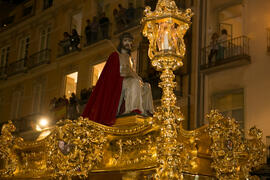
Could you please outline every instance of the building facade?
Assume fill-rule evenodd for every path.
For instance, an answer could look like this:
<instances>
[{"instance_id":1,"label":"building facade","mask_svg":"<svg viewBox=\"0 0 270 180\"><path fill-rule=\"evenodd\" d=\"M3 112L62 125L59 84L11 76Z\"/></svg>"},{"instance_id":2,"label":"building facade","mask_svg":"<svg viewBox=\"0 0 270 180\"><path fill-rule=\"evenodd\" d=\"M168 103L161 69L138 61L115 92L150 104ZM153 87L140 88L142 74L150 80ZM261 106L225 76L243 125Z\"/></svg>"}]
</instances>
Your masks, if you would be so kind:
<instances>
[{"instance_id":1,"label":"building facade","mask_svg":"<svg viewBox=\"0 0 270 180\"><path fill-rule=\"evenodd\" d=\"M21 131L30 131L34 129L38 115L51 115L55 118L76 118L81 112L89 96L89 93L97 81L107 58L117 47L119 42L118 38L122 32L131 32L135 38L134 47L132 53L137 72L143 79L152 85L152 92L157 106L162 93L158 85L160 74L153 69L147 56L148 42L141 34L140 20L143 14L144 7L148 5L154 8L157 1L143 0L130 0L74 1L46 0L42 1L28 0L16 7L8 16L1 20L0 45L0 122L4 123L11 119L15 122ZM270 34L267 9L270 5L267 0L236 0L227 1L207 0L179 0L175 1L180 8L192 8L195 14L192 19L192 25L185 38L187 52L184 60L184 66L175 72L176 76L177 87L175 92L178 98L177 105L181 107L185 117L184 125L188 129L193 129L206 124L205 115L212 109L218 109L225 115L237 119L245 132L254 125L263 130L264 136L269 136L270 129L268 123L269 96L270 84L267 79L269 72L266 67L269 63L270 41ZM66 106L64 97L59 100L57 108L54 104L63 96L69 99L72 93L76 94L77 105L74 116L74 106L70 105ZM70 36L65 35L65 31L71 36L73 28L77 31L73 44L66 41ZM103 20L104 25L100 25L100 19L104 16L109 18ZM128 10L127 14L118 15ZM91 24L91 28L87 28L87 24Z\"/></svg>"},{"instance_id":2,"label":"building facade","mask_svg":"<svg viewBox=\"0 0 270 180\"><path fill-rule=\"evenodd\" d=\"M145 5L155 6L155 2L139 0L119 0L87 1L81 0L77 1L43 0L45 1L28 0L19 5L1 21L0 44L0 55L1 59L0 70L0 119L2 124L9 120L13 120L19 132L25 132L21 135L34 131L38 119L42 116L48 116L54 119L78 117L82 111L91 90L95 85L107 58L118 46L120 36L122 32L132 32L135 41L132 56L138 73L143 79L151 84L156 106L161 96L161 91L158 87L159 76L151 66L147 55L148 41L142 37L140 23ZM190 110L190 106L195 107L195 103L191 103L191 66L190 60L185 59L185 66L176 73L178 103L181 107L187 120L185 122L186 127L195 128L194 113L195 109ZM192 5L192 1L177 1L178 5L184 8ZM71 102L67 103L73 92L76 96L77 106L73 106ZM191 48L192 30L186 40ZM191 50L187 56L191 59ZM104 16L108 18L101 20ZM77 32L72 35L73 30Z\"/></svg>"},{"instance_id":3,"label":"building facade","mask_svg":"<svg viewBox=\"0 0 270 180\"><path fill-rule=\"evenodd\" d=\"M247 134L249 129L254 125L263 130L264 138L270 135L270 127L268 121L269 113L268 109L270 108L269 98L270 83L268 82L269 72L267 68L270 63L269 58L269 14L267 10L270 6L270 2L264 0L254 1L250 0L226 1L207 0L201 1L200 10L200 14L201 18L199 31L200 37L200 53L198 57L198 74L197 125L206 124L204 114L208 113L212 109L218 109L225 115L235 118L240 124ZM219 34L216 43L215 33Z\"/></svg>"}]
</instances>

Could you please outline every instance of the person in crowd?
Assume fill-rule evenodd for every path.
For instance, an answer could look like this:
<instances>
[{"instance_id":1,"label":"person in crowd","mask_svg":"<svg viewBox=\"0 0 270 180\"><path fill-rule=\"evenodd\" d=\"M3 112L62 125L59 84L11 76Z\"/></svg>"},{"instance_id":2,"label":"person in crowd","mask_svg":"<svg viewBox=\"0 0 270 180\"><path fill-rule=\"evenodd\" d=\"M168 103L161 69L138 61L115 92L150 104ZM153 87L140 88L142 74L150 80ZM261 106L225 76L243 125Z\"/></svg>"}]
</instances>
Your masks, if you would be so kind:
<instances>
[{"instance_id":1,"label":"person in crowd","mask_svg":"<svg viewBox=\"0 0 270 180\"><path fill-rule=\"evenodd\" d=\"M108 37L109 28L109 25L110 21L109 23L109 18L105 16L105 13L103 12L99 21L100 28L102 33L103 39L108 39L109 35Z\"/></svg>"},{"instance_id":2,"label":"person in crowd","mask_svg":"<svg viewBox=\"0 0 270 180\"><path fill-rule=\"evenodd\" d=\"M126 8L125 8L120 4L118 4L119 11L119 15L121 23L122 24L124 25L122 26L127 26L126 12Z\"/></svg>"},{"instance_id":3,"label":"person in crowd","mask_svg":"<svg viewBox=\"0 0 270 180\"><path fill-rule=\"evenodd\" d=\"M121 21L118 10L116 8L113 10L113 14L117 29L117 30L122 29L120 28L124 25L121 23Z\"/></svg>"},{"instance_id":4,"label":"person in crowd","mask_svg":"<svg viewBox=\"0 0 270 180\"><path fill-rule=\"evenodd\" d=\"M128 9L126 11L126 16L128 25L129 24L133 22L135 18L135 9L133 5L133 3L129 3Z\"/></svg>"},{"instance_id":5,"label":"person in crowd","mask_svg":"<svg viewBox=\"0 0 270 180\"><path fill-rule=\"evenodd\" d=\"M78 103L78 100L75 94L76 93L72 93L70 98L69 101L69 106L68 110L69 109L68 113L69 115L69 119L73 120L77 118L78 116L78 111L77 107Z\"/></svg>"},{"instance_id":6,"label":"person in crowd","mask_svg":"<svg viewBox=\"0 0 270 180\"><path fill-rule=\"evenodd\" d=\"M87 89L85 88L81 90L80 95L80 100L83 101L87 100L88 99L87 96Z\"/></svg>"},{"instance_id":7,"label":"person in crowd","mask_svg":"<svg viewBox=\"0 0 270 180\"><path fill-rule=\"evenodd\" d=\"M86 22L85 33L86 41L86 45L92 44L91 43L91 23L89 19L87 19Z\"/></svg>"},{"instance_id":8,"label":"person in crowd","mask_svg":"<svg viewBox=\"0 0 270 180\"><path fill-rule=\"evenodd\" d=\"M211 37L210 48L210 52L208 56L208 64L211 64L213 61L213 56L214 58L214 55L217 60L218 47L219 49L218 44L218 38L219 38L217 33L215 33L217 32L213 33Z\"/></svg>"},{"instance_id":9,"label":"person in crowd","mask_svg":"<svg viewBox=\"0 0 270 180\"><path fill-rule=\"evenodd\" d=\"M72 93L70 99L69 100L69 104L73 105L76 104L77 104L77 98L75 94L76 93Z\"/></svg>"},{"instance_id":10,"label":"person in crowd","mask_svg":"<svg viewBox=\"0 0 270 180\"><path fill-rule=\"evenodd\" d=\"M220 37L218 39L219 47L218 52L217 59L224 59L224 57L226 53L227 44L228 42L227 43L228 38L228 34L226 29L222 29Z\"/></svg>"},{"instance_id":11,"label":"person in crowd","mask_svg":"<svg viewBox=\"0 0 270 180\"><path fill-rule=\"evenodd\" d=\"M91 24L91 34L92 32L91 36L92 34L91 38L92 42L96 42L98 39L98 34L99 24L97 16L95 16L94 15L93 20Z\"/></svg>"},{"instance_id":12,"label":"person in crowd","mask_svg":"<svg viewBox=\"0 0 270 180\"><path fill-rule=\"evenodd\" d=\"M78 45L80 44L80 38L78 34L76 29L72 29L71 42L72 51L73 50L78 50L79 49Z\"/></svg>"},{"instance_id":13,"label":"person in crowd","mask_svg":"<svg viewBox=\"0 0 270 180\"><path fill-rule=\"evenodd\" d=\"M50 101L49 108L51 111L55 109L56 107L57 98L55 97Z\"/></svg>"},{"instance_id":14,"label":"person in crowd","mask_svg":"<svg viewBox=\"0 0 270 180\"><path fill-rule=\"evenodd\" d=\"M69 33L68 32L64 32L63 35L63 40L61 40L59 44L63 49L63 53L66 54L70 51L71 43L71 37Z\"/></svg>"}]
</instances>

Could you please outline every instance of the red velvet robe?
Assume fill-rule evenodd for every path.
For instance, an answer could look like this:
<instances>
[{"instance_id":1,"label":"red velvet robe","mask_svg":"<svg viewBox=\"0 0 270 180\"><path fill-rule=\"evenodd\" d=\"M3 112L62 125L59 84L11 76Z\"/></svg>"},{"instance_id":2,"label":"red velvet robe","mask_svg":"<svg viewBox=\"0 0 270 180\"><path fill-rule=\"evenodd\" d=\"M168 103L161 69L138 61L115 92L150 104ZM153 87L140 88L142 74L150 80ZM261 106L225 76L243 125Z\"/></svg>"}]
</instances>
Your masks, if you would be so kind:
<instances>
[{"instance_id":1,"label":"red velvet robe","mask_svg":"<svg viewBox=\"0 0 270 180\"><path fill-rule=\"evenodd\" d=\"M120 66L119 57L118 53L115 52L110 55L95 87L90 97L82 115L83 117L101 124L112 126L115 123L118 106L121 94L122 88L123 77L120 76Z\"/></svg>"}]
</instances>

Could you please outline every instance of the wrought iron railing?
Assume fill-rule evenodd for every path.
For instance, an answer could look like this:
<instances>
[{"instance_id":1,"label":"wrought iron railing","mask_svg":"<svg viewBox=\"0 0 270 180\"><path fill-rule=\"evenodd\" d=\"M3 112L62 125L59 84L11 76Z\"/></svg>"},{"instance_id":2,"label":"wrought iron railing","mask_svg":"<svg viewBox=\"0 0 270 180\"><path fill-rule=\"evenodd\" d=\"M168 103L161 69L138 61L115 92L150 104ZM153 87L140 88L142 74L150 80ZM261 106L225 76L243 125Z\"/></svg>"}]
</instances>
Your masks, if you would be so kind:
<instances>
[{"instance_id":1,"label":"wrought iron railing","mask_svg":"<svg viewBox=\"0 0 270 180\"><path fill-rule=\"evenodd\" d=\"M21 59L17 61L10 63L7 67L7 75L10 76L23 72L27 71L26 70L26 58L22 58L24 59Z\"/></svg>"},{"instance_id":2,"label":"wrought iron railing","mask_svg":"<svg viewBox=\"0 0 270 180\"><path fill-rule=\"evenodd\" d=\"M213 44L207 47L202 49L201 55L202 55L200 64L201 68L202 69L203 69L216 66L233 61L235 61L243 57L249 57L249 39L245 36L241 36L239 37L224 41Z\"/></svg>"},{"instance_id":3,"label":"wrought iron railing","mask_svg":"<svg viewBox=\"0 0 270 180\"><path fill-rule=\"evenodd\" d=\"M115 29L114 34L117 34L129 29L136 26L140 25L140 21L143 16L143 14L144 8L140 7L138 8L136 8L134 13L134 17L128 18L127 16L121 17L116 18L116 25Z\"/></svg>"},{"instance_id":4,"label":"wrought iron railing","mask_svg":"<svg viewBox=\"0 0 270 180\"><path fill-rule=\"evenodd\" d=\"M99 25L98 28L97 32L92 32L87 35L85 33L85 36L84 41L85 39L84 46L86 47L96 43L102 40L106 39L110 39L112 36L112 27L113 27L111 23L109 23L106 29L106 27L102 27L105 29L101 29Z\"/></svg>"},{"instance_id":5,"label":"wrought iron railing","mask_svg":"<svg viewBox=\"0 0 270 180\"><path fill-rule=\"evenodd\" d=\"M77 51L81 50L82 38L82 36L79 36L79 41L75 42L76 41L72 41L72 38L64 40L59 41L58 46L58 57L60 57L71 53Z\"/></svg>"},{"instance_id":6,"label":"wrought iron railing","mask_svg":"<svg viewBox=\"0 0 270 180\"><path fill-rule=\"evenodd\" d=\"M2 66L1 68L0 66L0 79L5 79L7 75L6 72L7 74L7 70L6 66Z\"/></svg>"},{"instance_id":7,"label":"wrought iron railing","mask_svg":"<svg viewBox=\"0 0 270 180\"><path fill-rule=\"evenodd\" d=\"M45 49L43 50L42 50L30 56L28 60L27 58L27 68L32 69L30 68L34 68L43 64L48 64L50 63L50 59L51 51L50 49Z\"/></svg>"}]
</instances>

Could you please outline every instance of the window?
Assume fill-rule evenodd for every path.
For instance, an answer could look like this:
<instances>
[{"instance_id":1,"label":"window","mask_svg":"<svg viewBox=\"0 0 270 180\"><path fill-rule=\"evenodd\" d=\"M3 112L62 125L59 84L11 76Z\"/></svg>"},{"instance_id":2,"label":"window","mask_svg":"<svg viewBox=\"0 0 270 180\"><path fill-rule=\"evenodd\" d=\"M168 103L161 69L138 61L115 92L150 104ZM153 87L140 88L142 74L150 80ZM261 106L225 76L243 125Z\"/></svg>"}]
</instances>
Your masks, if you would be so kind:
<instances>
[{"instance_id":1,"label":"window","mask_svg":"<svg viewBox=\"0 0 270 180\"><path fill-rule=\"evenodd\" d=\"M20 91L15 91L12 96L11 109L11 119L14 120L12 119L17 119L19 116L20 111L20 107L22 92Z\"/></svg>"},{"instance_id":2,"label":"window","mask_svg":"<svg viewBox=\"0 0 270 180\"><path fill-rule=\"evenodd\" d=\"M26 7L23 9L23 16L26 16L31 14L32 12L33 6L31 5Z\"/></svg>"},{"instance_id":3,"label":"window","mask_svg":"<svg viewBox=\"0 0 270 180\"><path fill-rule=\"evenodd\" d=\"M50 41L50 38L51 28L49 25L48 27L41 29L40 36L40 50L48 49Z\"/></svg>"},{"instance_id":4,"label":"window","mask_svg":"<svg viewBox=\"0 0 270 180\"><path fill-rule=\"evenodd\" d=\"M81 34L82 18L82 12L81 12L74 14L71 18L71 30L74 29L76 29L77 32L80 36Z\"/></svg>"},{"instance_id":5,"label":"window","mask_svg":"<svg viewBox=\"0 0 270 180\"><path fill-rule=\"evenodd\" d=\"M1 53L0 56L1 56L0 67L5 67L7 64L9 56L10 48L9 46L5 46L7 47L3 47L0 52Z\"/></svg>"},{"instance_id":6,"label":"window","mask_svg":"<svg viewBox=\"0 0 270 180\"><path fill-rule=\"evenodd\" d=\"M220 93L213 95L212 104L212 109L217 109L224 115L229 117L234 118L239 122L241 128L244 129L244 94L243 89L239 89L241 90L233 90L229 92L221 93Z\"/></svg>"},{"instance_id":7,"label":"window","mask_svg":"<svg viewBox=\"0 0 270 180\"><path fill-rule=\"evenodd\" d=\"M35 84L35 85L33 89L33 96L32 111L34 113L39 113L41 109L42 101L42 84Z\"/></svg>"},{"instance_id":8,"label":"window","mask_svg":"<svg viewBox=\"0 0 270 180\"><path fill-rule=\"evenodd\" d=\"M53 0L43 0L43 10L50 8L53 4Z\"/></svg>"},{"instance_id":9,"label":"window","mask_svg":"<svg viewBox=\"0 0 270 180\"><path fill-rule=\"evenodd\" d=\"M10 16L2 20L1 26L4 27L6 27L14 22L14 15L12 16Z\"/></svg>"},{"instance_id":10,"label":"window","mask_svg":"<svg viewBox=\"0 0 270 180\"><path fill-rule=\"evenodd\" d=\"M97 82L104 67L106 63L107 62L103 62L103 63L98 64L94 66L93 67L92 86L95 86Z\"/></svg>"},{"instance_id":11,"label":"window","mask_svg":"<svg viewBox=\"0 0 270 180\"><path fill-rule=\"evenodd\" d=\"M72 93L76 93L77 84L78 72L76 72L66 75L65 82L65 94L66 98L70 98Z\"/></svg>"},{"instance_id":12,"label":"window","mask_svg":"<svg viewBox=\"0 0 270 180\"><path fill-rule=\"evenodd\" d=\"M17 58L18 60L26 58L28 54L28 52L30 41L30 37L28 36L26 37L25 37L21 39L20 38L19 47L18 54L18 58Z\"/></svg>"},{"instance_id":13,"label":"window","mask_svg":"<svg viewBox=\"0 0 270 180\"><path fill-rule=\"evenodd\" d=\"M243 32L242 27L243 18L242 17L242 5L238 4L238 5L231 6L219 12L218 17L219 15L219 26L220 34L223 29L227 30L228 34L228 37L233 38L237 37L242 36Z\"/></svg>"}]
</instances>

